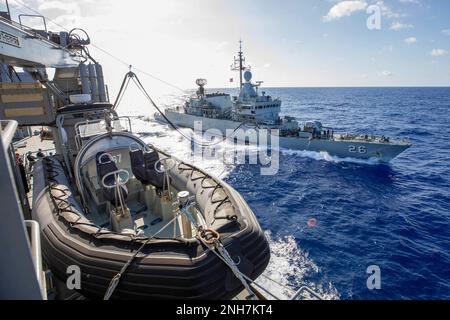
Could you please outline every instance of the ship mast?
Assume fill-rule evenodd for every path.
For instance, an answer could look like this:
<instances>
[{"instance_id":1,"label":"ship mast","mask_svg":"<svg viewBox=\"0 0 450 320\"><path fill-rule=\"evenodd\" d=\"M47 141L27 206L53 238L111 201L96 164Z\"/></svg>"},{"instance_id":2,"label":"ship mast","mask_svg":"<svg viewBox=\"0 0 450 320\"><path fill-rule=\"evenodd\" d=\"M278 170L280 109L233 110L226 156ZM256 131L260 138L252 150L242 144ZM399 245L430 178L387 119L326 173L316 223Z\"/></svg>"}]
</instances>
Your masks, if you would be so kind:
<instances>
[{"instance_id":1,"label":"ship mast","mask_svg":"<svg viewBox=\"0 0 450 320\"><path fill-rule=\"evenodd\" d=\"M242 47L242 40L239 41L240 47L238 54L238 57L234 57L234 63L231 67L231 70L234 71L239 71L240 81L240 89L242 89L243 83L243 70L244 72L246 68L245 65L245 58L243 54Z\"/></svg>"}]
</instances>

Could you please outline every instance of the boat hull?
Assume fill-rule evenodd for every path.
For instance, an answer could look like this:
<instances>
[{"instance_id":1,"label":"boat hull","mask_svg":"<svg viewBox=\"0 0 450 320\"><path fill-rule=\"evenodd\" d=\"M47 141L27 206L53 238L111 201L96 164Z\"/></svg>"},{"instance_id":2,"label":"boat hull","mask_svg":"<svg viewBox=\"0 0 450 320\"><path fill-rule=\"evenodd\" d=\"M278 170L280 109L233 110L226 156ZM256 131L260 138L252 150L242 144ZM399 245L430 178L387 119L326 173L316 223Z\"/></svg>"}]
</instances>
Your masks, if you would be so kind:
<instances>
[{"instance_id":1,"label":"boat hull","mask_svg":"<svg viewBox=\"0 0 450 320\"><path fill-rule=\"evenodd\" d=\"M313 139L298 137L279 137L279 142L277 147L290 150L301 150L317 152L327 152L329 155L341 158L376 159L381 162L389 162L410 147L410 144L381 143L371 142L367 142L359 140L329 139ZM232 137L232 139L245 143L245 137L233 136L233 131L242 128L242 123L229 120L215 119L195 116L169 110L166 110L165 115L170 121L178 126L194 129L199 128L204 132L211 129L215 129L220 131L222 136ZM259 142L259 146L267 146L272 147L272 140L269 136ZM155 115L156 120L163 122L168 122L160 115ZM201 122L201 126L195 125Z\"/></svg>"},{"instance_id":2,"label":"boat hull","mask_svg":"<svg viewBox=\"0 0 450 320\"><path fill-rule=\"evenodd\" d=\"M41 227L42 249L44 260L54 275L61 281L71 283L70 277L73 273L73 266L79 267L81 274L80 287L75 289L84 296L93 299L102 299L111 281L142 244L142 242L114 235L95 236L95 233L89 233L90 227L82 224L77 224L76 216L82 217L82 210L76 202L69 180L65 175L64 170L56 158L48 158L36 164L34 176L33 219L39 221ZM122 276L120 282L111 299L173 299L202 300L231 299L241 292L243 287L225 264L212 252L195 239L154 239L144 248ZM234 223L218 222L216 229L221 235L222 242L233 258L240 262L239 269L250 278L255 279L265 270L270 258L269 246L264 234L253 213L239 194L227 184L222 184L233 203L234 208L242 214ZM60 194L71 206L70 212L58 213L53 192L58 192L58 189L66 191ZM179 171L180 180L201 177L200 171L187 171ZM57 180L57 189L51 190L48 174L53 176L51 181ZM198 184L189 182L193 188L200 188ZM198 190L199 196L202 190ZM202 194L209 192L205 190Z\"/></svg>"}]
</instances>

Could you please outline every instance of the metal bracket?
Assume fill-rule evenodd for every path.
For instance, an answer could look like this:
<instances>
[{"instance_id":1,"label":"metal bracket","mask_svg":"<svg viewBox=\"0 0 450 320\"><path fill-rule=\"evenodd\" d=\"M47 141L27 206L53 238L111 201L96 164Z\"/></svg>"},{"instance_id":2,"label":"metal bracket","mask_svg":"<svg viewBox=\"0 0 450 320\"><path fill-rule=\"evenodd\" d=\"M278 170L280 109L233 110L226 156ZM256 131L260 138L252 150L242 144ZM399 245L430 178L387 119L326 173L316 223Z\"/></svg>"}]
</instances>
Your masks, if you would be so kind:
<instances>
[{"instance_id":1,"label":"metal bracket","mask_svg":"<svg viewBox=\"0 0 450 320\"><path fill-rule=\"evenodd\" d=\"M48 33L46 21L45 17L41 15L23 14L19 14L21 15L18 15L20 26L22 28L24 27L29 28L36 31L37 30L30 27L23 25L22 21L22 17L31 17L40 18L42 19L44 24L45 32Z\"/></svg>"}]
</instances>

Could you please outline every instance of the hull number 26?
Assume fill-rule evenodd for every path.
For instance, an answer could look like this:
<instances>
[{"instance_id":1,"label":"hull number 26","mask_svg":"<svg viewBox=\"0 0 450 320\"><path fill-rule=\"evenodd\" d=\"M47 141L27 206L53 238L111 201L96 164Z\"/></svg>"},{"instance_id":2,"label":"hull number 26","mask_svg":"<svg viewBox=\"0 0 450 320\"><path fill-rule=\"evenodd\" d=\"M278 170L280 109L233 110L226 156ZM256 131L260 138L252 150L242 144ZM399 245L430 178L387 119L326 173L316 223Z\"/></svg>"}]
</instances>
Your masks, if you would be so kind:
<instances>
[{"instance_id":1,"label":"hull number 26","mask_svg":"<svg viewBox=\"0 0 450 320\"><path fill-rule=\"evenodd\" d=\"M359 147L352 145L350 145L349 148L349 152L351 153L355 153L366 154L367 152L367 148L364 146L359 146Z\"/></svg>"}]
</instances>

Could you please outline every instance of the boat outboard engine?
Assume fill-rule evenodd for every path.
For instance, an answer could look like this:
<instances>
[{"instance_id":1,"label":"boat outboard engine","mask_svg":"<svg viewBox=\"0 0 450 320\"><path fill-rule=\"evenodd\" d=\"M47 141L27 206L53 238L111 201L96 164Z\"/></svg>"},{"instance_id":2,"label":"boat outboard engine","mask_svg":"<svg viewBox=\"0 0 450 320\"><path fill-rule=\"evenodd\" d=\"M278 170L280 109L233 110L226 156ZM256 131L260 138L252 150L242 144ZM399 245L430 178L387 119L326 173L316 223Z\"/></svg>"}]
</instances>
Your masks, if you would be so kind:
<instances>
[{"instance_id":1,"label":"boat outboard engine","mask_svg":"<svg viewBox=\"0 0 450 320\"><path fill-rule=\"evenodd\" d=\"M126 184L129 179L129 173L125 170L119 170L111 155L106 153L99 153L96 157L97 171L100 185L102 189L103 196L107 203L107 210L110 214L112 228L115 232L124 233L134 233L134 225L130 211L126 204L126 200L128 196L128 191Z\"/></svg>"}]
</instances>

